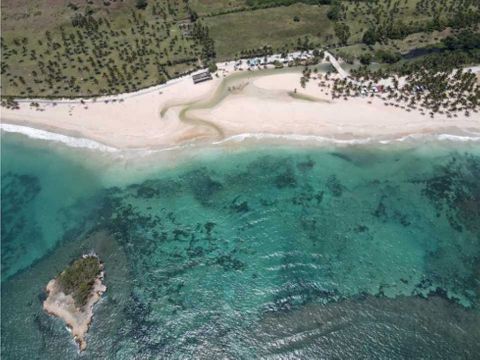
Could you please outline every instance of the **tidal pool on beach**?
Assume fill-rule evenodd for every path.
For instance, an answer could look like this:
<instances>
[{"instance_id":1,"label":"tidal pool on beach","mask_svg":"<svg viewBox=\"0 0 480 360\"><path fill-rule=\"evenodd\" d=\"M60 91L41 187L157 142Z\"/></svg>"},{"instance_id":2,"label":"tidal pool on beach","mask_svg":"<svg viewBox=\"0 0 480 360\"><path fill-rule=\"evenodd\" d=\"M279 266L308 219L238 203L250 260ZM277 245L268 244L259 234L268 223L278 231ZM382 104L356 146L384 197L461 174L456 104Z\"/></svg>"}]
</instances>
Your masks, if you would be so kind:
<instances>
[{"instance_id":1,"label":"tidal pool on beach","mask_svg":"<svg viewBox=\"0 0 480 360\"><path fill-rule=\"evenodd\" d=\"M403 146L367 146L300 148L291 146L257 147L240 151L215 151L174 166L153 168L145 176L135 175L135 165L119 168L103 167L77 154L66 156L63 149L5 134L2 143L2 357L6 359L62 359L80 356L62 322L42 313L43 288L52 277L82 253L94 249L105 263L107 292L97 307L82 358L107 359L197 358L202 359L303 358L474 359L480 351L480 310L480 148L478 144L438 143Z\"/></svg>"}]
</instances>

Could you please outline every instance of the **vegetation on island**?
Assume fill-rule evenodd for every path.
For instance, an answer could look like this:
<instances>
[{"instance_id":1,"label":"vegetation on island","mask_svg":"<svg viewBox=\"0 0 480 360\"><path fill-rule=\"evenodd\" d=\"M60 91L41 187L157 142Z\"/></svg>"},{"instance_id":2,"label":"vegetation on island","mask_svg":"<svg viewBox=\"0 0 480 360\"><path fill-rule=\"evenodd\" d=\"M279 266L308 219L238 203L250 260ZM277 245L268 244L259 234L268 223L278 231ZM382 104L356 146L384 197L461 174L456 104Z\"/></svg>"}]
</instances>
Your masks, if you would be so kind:
<instances>
[{"instance_id":1,"label":"vegetation on island","mask_svg":"<svg viewBox=\"0 0 480 360\"><path fill-rule=\"evenodd\" d=\"M440 65L447 63L452 67L478 63L480 55L476 38L480 31L480 3L476 0L230 0L89 0L19 2L14 0L4 0L1 5L2 15L1 64L2 96L25 97L82 97L129 92L160 83L201 68L215 69L214 62L301 50L326 49L349 62L360 62L364 65L376 62L395 68L418 61ZM424 65L410 68L413 72Z\"/></svg>"},{"instance_id":2,"label":"vegetation on island","mask_svg":"<svg viewBox=\"0 0 480 360\"><path fill-rule=\"evenodd\" d=\"M86 304L94 286L95 281L102 271L102 265L97 256L89 255L75 261L60 274L57 279L57 282L62 292L73 297L76 306L80 308Z\"/></svg>"}]
</instances>

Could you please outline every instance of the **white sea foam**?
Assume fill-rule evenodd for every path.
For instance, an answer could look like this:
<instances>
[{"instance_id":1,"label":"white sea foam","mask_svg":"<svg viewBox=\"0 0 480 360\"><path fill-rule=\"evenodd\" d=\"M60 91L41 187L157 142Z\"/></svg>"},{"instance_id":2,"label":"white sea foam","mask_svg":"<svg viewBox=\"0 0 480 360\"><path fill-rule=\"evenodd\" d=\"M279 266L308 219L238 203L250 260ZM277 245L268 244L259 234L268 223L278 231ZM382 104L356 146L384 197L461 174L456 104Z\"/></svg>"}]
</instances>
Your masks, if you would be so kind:
<instances>
[{"instance_id":1,"label":"white sea foam","mask_svg":"<svg viewBox=\"0 0 480 360\"><path fill-rule=\"evenodd\" d=\"M433 140L457 142L480 142L480 136L455 135L449 134L413 134L397 138L387 139L370 138L354 139L340 139L329 137L310 135L288 134L253 133L245 133L234 135L213 143L215 145L219 145L230 142L242 142L250 139L257 140L283 140L296 141L315 142L345 145L380 144L388 144L396 142L403 142L423 140Z\"/></svg>"},{"instance_id":2,"label":"white sea foam","mask_svg":"<svg viewBox=\"0 0 480 360\"><path fill-rule=\"evenodd\" d=\"M405 136L399 138L387 140L382 140L378 142L382 144L387 144L395 142L403 142L423 140L429 140L429 139L441 141L460 142L480 142L480 136L455 135L451 134L413 134Z\"/></svg>"},{"instance_id":3,"label":"white sea foam","mask_svg":"<svg viewBox=\"0 0 480 360\"><path fill-rule=\"evenodd\" d=\"M100 143L89 139L69 136L47 131L25 126L2 123L0 125L0 129L6 132L19 133L34 139L44 140L48 141L59 142L71 147L78 148L83 148L108 152L116 152L118 149Z\"/></svg>"},{"instance_id":4,"label":"white sea foam","mask_svg":"<svg viewBox=\"0 0 480 360\"><path fill-rule=\"evenodd\" d=\"M302 141L311 141L323 143L348 144L354 145L355 144L369 144L375 141L369 138L361 139L338 139L327 137L311 135L291 134L282 134L260 133L243 133L241 134L234 135L213 143L215 145L217 145L229 142L242 142L249 139L260 140L279 140Z\"/></svg>"},{"instance_id":5,"label":"white sea foam","mask_svg":"<svg viewBox=\"0 0 480 360\"><path fill-rule=\"evenodd\" d=\"M477 137L471 136L462 136L446 134L442 134L438 135L438 137L439 140L458 141L464 142L467 141L480 141L480 136L475 136Z\"/></svg>"},{"instance_id":6,"label":"white sea foam","mask_svg":"<svg viewBox=\"0 0 480 360\"><path fill-rule=\"evenodd\" d=\"M469 133L472 135L434 134L412 134L398 138L386 139L371 138L353 139L340 139L329 137L311 135L291 134L251 133L243 133L230 136L218 141L212 142L211 145L221 145L234 142L239 143L249 140L284 140L288 141L343 145L356 145L379 144L385 145L398 142L414 142L422 140L425 141L431 140L457 142L480 142L480 134L476 133ZM7 132L19 133L35 139L58 142L71 147L78 148L83 148L111 153L116 152L131 152L140 155L148 156L160 152L179 150L202 145L191 143L156 149L144 148L121 150L89 139L69 136L25 126L1 123L0 129Z\"/></svg>"}]
</instances>

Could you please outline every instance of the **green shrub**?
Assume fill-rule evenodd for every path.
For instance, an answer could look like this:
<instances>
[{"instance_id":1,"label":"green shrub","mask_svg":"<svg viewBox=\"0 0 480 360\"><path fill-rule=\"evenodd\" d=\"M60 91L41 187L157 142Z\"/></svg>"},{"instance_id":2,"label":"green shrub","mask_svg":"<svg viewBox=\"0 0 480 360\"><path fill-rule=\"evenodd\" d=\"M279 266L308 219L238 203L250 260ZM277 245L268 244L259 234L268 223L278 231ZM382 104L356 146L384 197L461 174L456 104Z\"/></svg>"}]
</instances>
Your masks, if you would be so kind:
<instances>
[{"instance_id":1,"label":"green shrub","mask_svg":"<svg viewBox=\"0 0 480 360\"><path fill-rule=\"evenodd\" d=\"M137 0L135 5L137 8L142 10L146 8L148 4L147 0Z\"/></svg>"},{"instance_id":2,"label":"green shrub","mask_svg":"<svg viewBox=\"0 0 480 360\"><path fill-rule=\"evenodd\" d=\"M341 19L342 15L342 10L340 2L338 0L334 2L333 1L331 7L327 14L327 16L330 20L335 21L337 21Z\"/></svg>"},{"instance_id":3,"label":"green shrub","mask_svg":"<svg viewBox=\"0 0 480 360\"><path fill-rule=\"evenodd\" d=\"M362 39L363 43L367 44L368 45L373 45L379 40L375 29L373 28L369 28L364 34Z\"/></svg>"},{"instance_id":4,"label":"green shrub","mask_svg":"<svg viewBox=\"0 0 480 360\"><path fill-rule=\"evenodd\" d=\"M348 25L344 23L336 23L334 28L335 34L338 38L340 41L342 45L346 45L351 34L350 33L350 29Z\"/></svg>"},{"instance_id":5,"label":"green shrub","mask_svg":"<svg viewBox=\"0 0 480 360\"><path fill-rule=\"evenodd\" d=\"M213 73L217 71L217 66L215 62L211 62L208 64L208 68L209 72Z\"/></svg>"},{"instance_id":6,"label":"green shrub","mask_svg":"<svg viewBox=\"0 0 480 360\"><path fill-rule=\"evenodd\" d=\"M445 47L452 51L457 50L464 50L468 51L480 48L480 33L475 33L469 30L465 30L456 36L450 36L446 38L442 41Z\"/></svg>"},{"instance_id":7,"label":"green shrub","mask_svg":"<svg viewBox=\"0 0 480 360\"><path fill-rule=\"evenodd\" d=\"M81 307L85 305L92 289L95 281L101 270L101 265L99 259L94 256L88 256L75 261L60 274L58 278L58 282L62 291L67 295L72 295L75 302L76 306Z\"/></svg>"},{"instance_id":8,"label":"green shrub","mask_svg":"<svg viewBox=\"0 0 480 360\"><path fill-rule=\"evenodd\" d=\"M375 54L375 55L379 62L391 64L398 62L402 58L400 54L384 50L377 50Z\"/></svg>"},{"instance_id":9,"label":"green shrub","mask_svg":"<svg viewBox=\"0 0 480 360\"><path fill-rule=\"evenodd\" d=\"M372 55L369 53L365 53L360 56L359 59L362 65L369 65L371 63L372 59Z\"/></svg>"}]
</instances>

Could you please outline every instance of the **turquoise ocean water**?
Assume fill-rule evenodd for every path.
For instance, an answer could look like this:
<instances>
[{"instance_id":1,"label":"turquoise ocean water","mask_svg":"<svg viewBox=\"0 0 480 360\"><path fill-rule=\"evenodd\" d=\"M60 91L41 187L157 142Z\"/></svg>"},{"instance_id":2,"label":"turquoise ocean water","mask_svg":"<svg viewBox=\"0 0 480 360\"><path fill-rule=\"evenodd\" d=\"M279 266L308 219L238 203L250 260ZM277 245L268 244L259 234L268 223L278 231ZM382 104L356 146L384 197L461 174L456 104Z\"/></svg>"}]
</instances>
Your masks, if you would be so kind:
<instances>
[{"instance_id":1,"label":"turquoise ocean water","mask_svg":"<svg viewBox=\"0 0 480 360\"><path fill-rule=\"evenodd\" d=\"M140 171L135 161L109 161L104 155L34 140L8 133L2 136L2 229L1 359L322 359L478 359L480 348L480 145L469 143L435 143L312 148L251 146L249 150L204 150L174 166L164 166L153 157L147 171ZM93 248L105 263L107 292L96 308L86 351L80 355L61 321L44 314L41 308L46 283L75 258Z\"/></svg>"}]
</instances>

